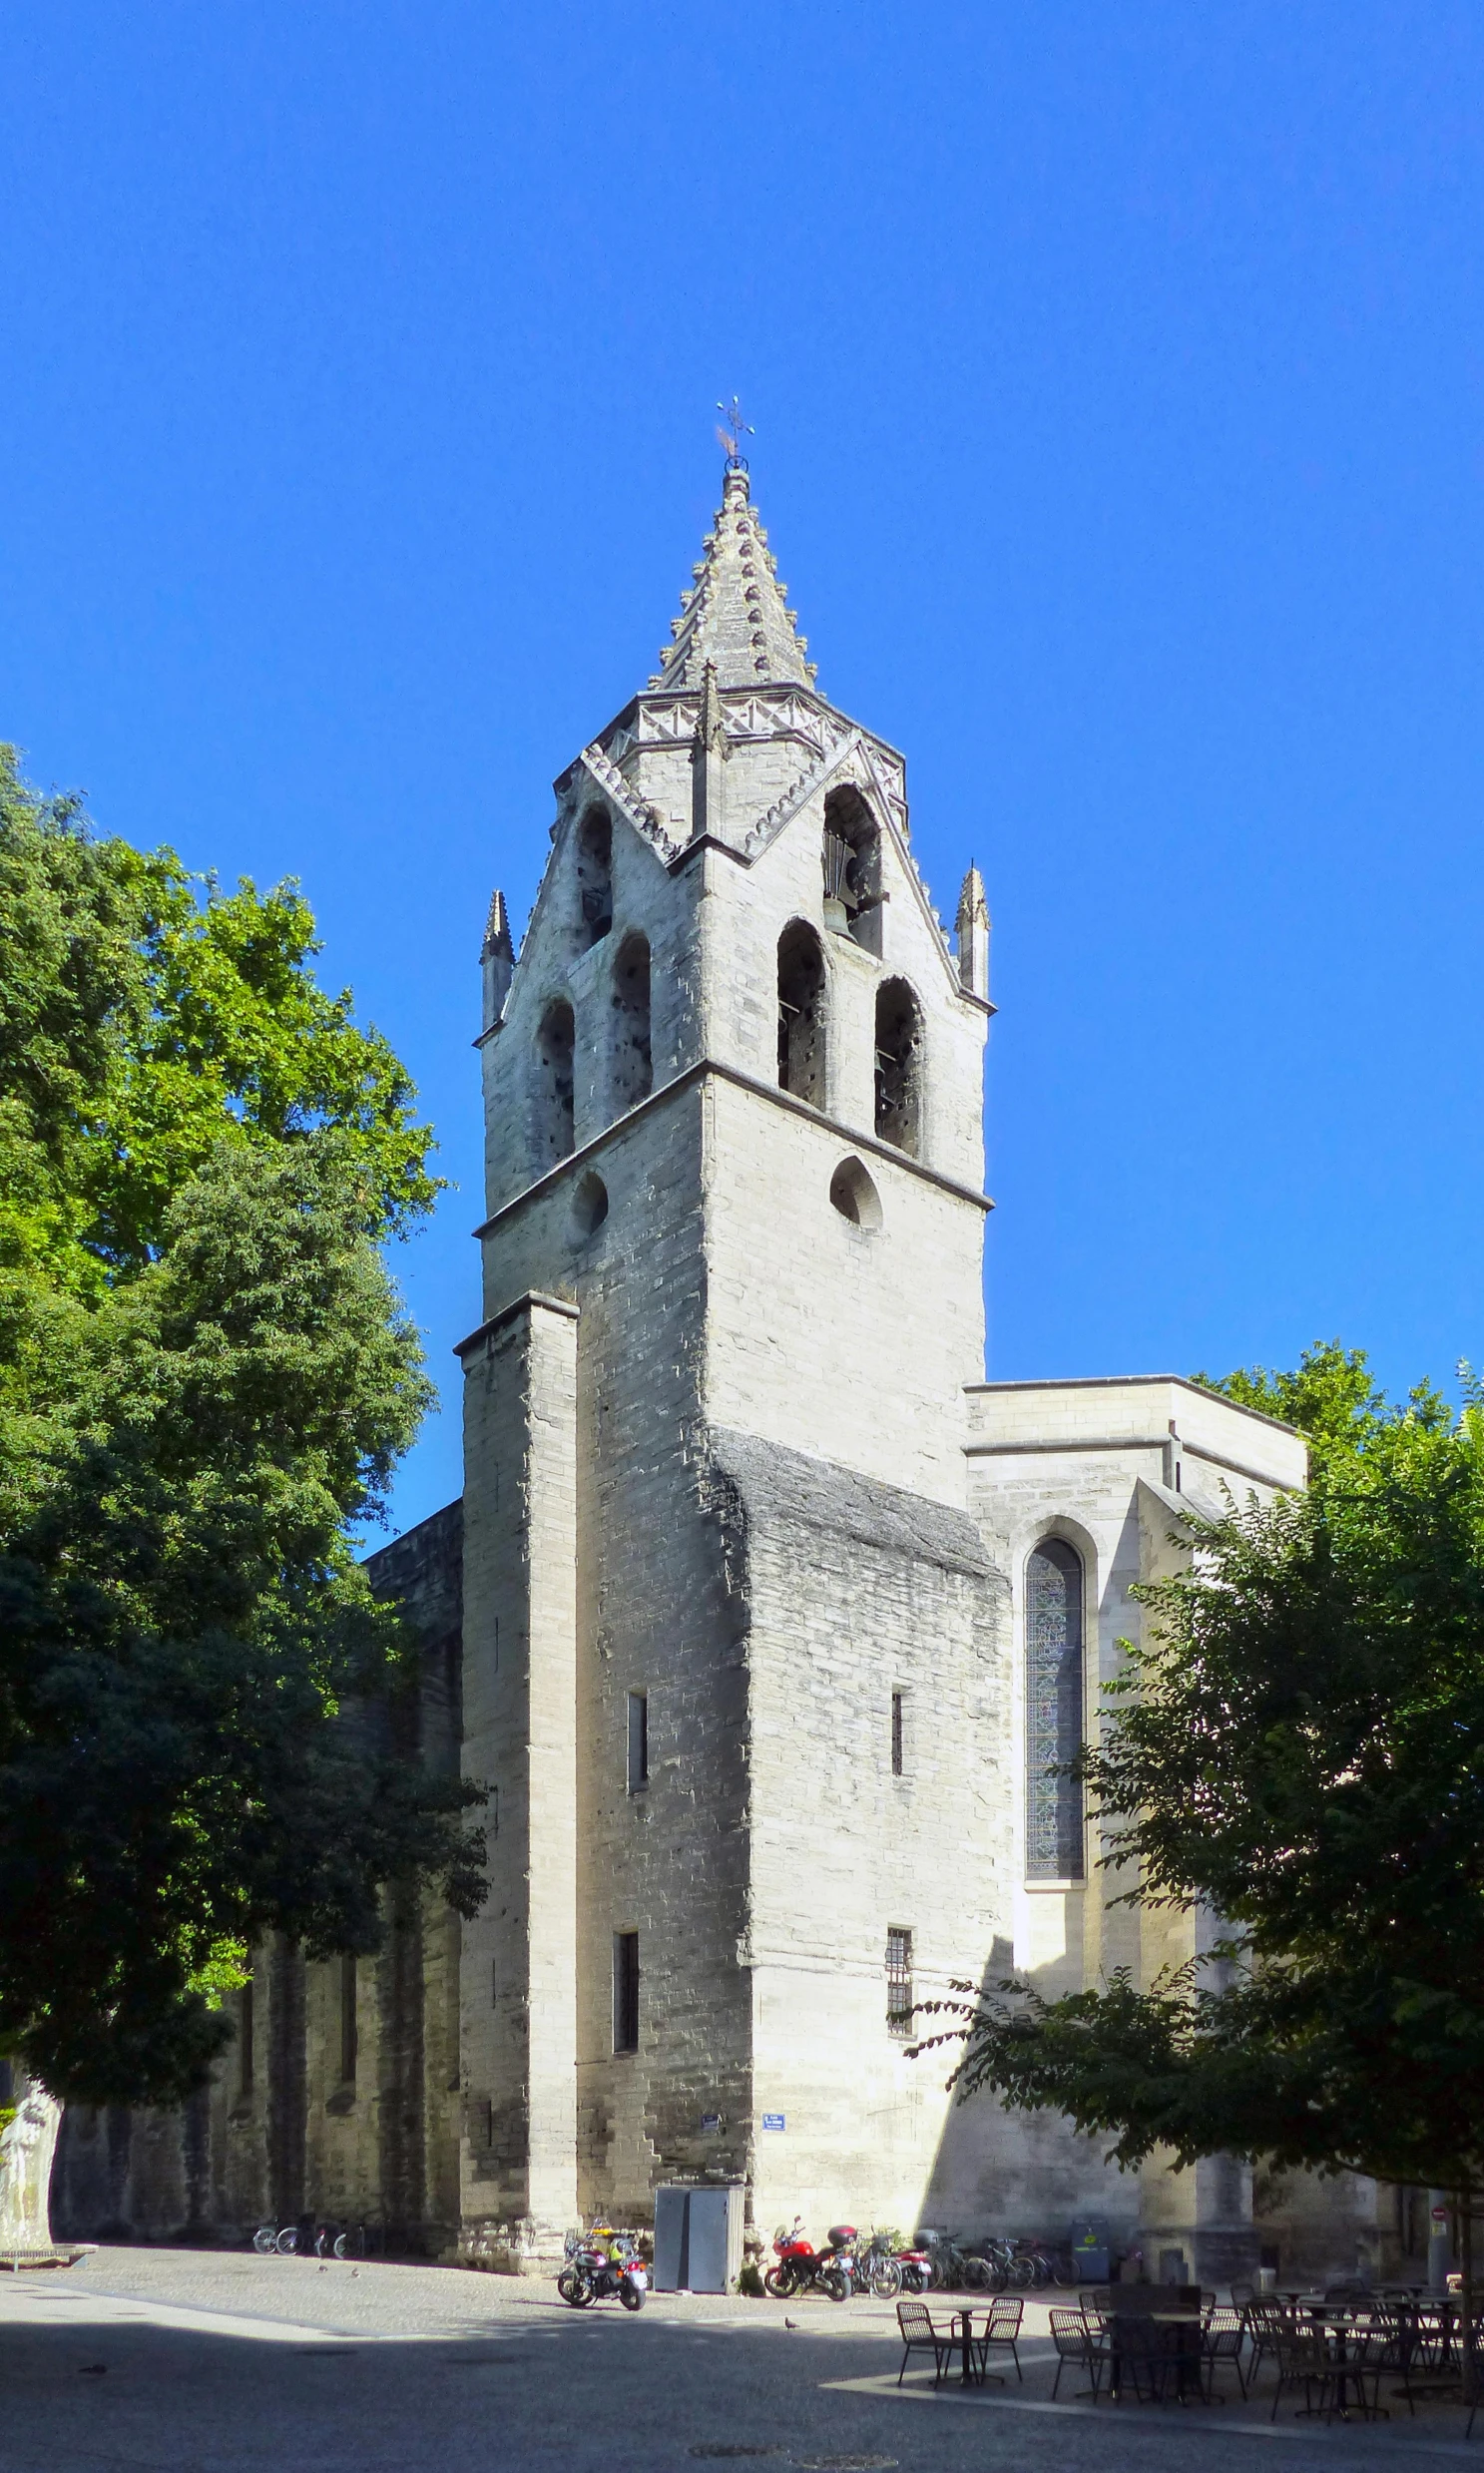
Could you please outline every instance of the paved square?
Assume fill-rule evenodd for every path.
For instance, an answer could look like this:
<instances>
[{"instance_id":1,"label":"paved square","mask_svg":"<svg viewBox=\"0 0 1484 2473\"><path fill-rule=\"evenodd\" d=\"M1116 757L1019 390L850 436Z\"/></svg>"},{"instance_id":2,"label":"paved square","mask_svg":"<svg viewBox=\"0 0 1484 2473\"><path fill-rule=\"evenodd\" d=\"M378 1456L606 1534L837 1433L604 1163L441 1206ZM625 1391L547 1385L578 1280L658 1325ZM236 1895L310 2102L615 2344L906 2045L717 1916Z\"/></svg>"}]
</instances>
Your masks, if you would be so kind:
<instances>
[{"instance_id":1,"label":"paved square","mask_svg":"<svg viewBox=\"0 0 1484 2473\"><path fill-rule=\"evenodd\" d=\"M890 2305L657 2296L637 2319L608 2304L577 2314L557 2302L552 2286L435 2267L367 2262L355 2266L226 2251L105 2248L72 2271L0 2277L0 2473L513 2473L560 2464L565 2473L697 2473L702 2464L898 2469L900 2473L987 2473L1033 2460L1072 2473L1221 2473L1264 2465L1361 2467L1484 2460L1484 2436L1465 2449L1456 2409L1378 2427L1304 2428L1285 2411L1276 2428L1237 2407L1139 2412L1049 2399L1052 2365L1043 2306L1028 2306L1024 2393L932 2393L930 2378L894 2388L900 2356Z\"/></svg>"}]
</instances>

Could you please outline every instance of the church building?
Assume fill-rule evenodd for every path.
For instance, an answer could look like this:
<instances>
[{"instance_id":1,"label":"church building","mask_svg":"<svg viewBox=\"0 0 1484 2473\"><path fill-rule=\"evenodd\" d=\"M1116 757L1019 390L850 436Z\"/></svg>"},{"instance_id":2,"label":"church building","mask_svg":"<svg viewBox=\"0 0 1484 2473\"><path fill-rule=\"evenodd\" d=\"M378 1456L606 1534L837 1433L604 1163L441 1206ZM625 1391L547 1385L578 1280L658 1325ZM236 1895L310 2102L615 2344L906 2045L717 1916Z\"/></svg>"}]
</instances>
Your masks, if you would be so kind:
<instances>
[{"instance_id":1,"label":"church building","mask_svg":"<svg viewBox=\"0 0 1484 2473\"><path fill-rule=\"evenodd\" d=\"M182 2116L68 2117L54 2215L61 2228L237 2227L300 2213L385 2220L400 2244L516 2265L546 2258L578 2218L647 2222L661 2182L740 2182L762 2234L787 2218L1067 2236L1079 2218L1208 2284L1272 2257L1351 2271L1391 2201L1352 2183L1288 2208L1232 2161L1122 2175L1062 2120L949 2097L943 2053L912 2057L915 2005L1019 1971L1053 1995L1129 1966L1142 1979L1197 1949L1200 1919L1123 1907L1066 1762L1099 1719L1099 1696L1142 1618L1130 1589L1178 1567L1185 1515L1304 1483L1298 1435L1176 1376L984 1381L982 1057L992 1013L985 887L968 866L949 936L915 865L903 755L823 696L737 457L657 673L557 775L549 860L518 953L497 892L481 953L486 1186L481 1295L460 1349L465 1421L463 1498L371 1559L374 1585L408 1604L425 1643L417 1744L487 1788L490 1896L469 1924L413 1890L391 1901L381 1958L308 1967L286 1946L260 1950L220 2079Z\"/></svg>"}]
</instances>

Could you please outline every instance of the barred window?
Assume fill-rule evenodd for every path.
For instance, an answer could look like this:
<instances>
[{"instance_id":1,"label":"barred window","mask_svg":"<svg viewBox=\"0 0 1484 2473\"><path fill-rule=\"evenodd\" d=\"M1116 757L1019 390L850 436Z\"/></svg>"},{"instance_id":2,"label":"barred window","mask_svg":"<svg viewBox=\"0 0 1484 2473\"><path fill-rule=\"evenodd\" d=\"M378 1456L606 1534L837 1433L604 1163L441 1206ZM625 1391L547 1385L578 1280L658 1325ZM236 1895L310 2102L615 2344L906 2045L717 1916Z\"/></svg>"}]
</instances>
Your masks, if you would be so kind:
<instances>
[{"instance_id":1,"label":"barred window","mask_svg":"<svg viewBox=\"0 0 1484 2473\"><path fill-rule=\"evenodd\" d=\"M1083 1799L1079 1781L1061 1772L1082 1748L1084 1686L1083 1607L1083 1565L1073 1547L1053 1537L1034 1550L1028 1561L1026 1617L1027 1877L1031 1879L1081 1879L1084 1875Z\"/></svg>"},{"instance_id":2,"label":"barred window","mask_svg":"<svg viewBox=\"0 0 1484 2473\"><path fill-rule=\"evenodd\" d=\"M888 1927L886 1939L886 2020L889 2034L908 2040L913 2032L912 1937L910 1929L902 1927Z\"/></svg>"}]
</instances>

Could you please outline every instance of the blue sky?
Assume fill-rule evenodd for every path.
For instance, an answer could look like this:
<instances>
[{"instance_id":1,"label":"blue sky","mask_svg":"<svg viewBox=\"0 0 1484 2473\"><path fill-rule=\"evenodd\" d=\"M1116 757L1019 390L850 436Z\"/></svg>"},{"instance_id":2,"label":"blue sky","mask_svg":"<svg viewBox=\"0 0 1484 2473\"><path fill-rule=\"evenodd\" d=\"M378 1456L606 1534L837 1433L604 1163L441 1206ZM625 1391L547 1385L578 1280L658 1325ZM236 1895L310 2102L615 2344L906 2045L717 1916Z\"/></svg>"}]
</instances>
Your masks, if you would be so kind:
<instances>
[{"instance_id":1,"label":"blue sky","mask_svg":"<svg viewBox=\"0 0 1484 2473\"><path fill-rule=\"evenodd\" d=\"M907 751L917 852L941 909L974 855L996 920L988 1121L990 1372L1007 1378L1289 1361L1319 1334L1367 1344L1393 1387L1480 1355L1483 475L1484 12L1446 0L904 7L877 0L690 11L615 5L127 5L11 0L0 37L7 125L0 189L7 378L0 392L0 723L41 782L86 786L98 823L232 876L297 874L323 923L324 965L409 1060L457 1188L398 1263L448 1403L399 1481L400 1525L458 1490L457 1385L448 1346L478 1319L477 944L493 882L523 921L546 845L551 778L649 673L719 491L712 404L737 388L755 426L753 486L827 694Z\"/></svg>"}]
</instances>

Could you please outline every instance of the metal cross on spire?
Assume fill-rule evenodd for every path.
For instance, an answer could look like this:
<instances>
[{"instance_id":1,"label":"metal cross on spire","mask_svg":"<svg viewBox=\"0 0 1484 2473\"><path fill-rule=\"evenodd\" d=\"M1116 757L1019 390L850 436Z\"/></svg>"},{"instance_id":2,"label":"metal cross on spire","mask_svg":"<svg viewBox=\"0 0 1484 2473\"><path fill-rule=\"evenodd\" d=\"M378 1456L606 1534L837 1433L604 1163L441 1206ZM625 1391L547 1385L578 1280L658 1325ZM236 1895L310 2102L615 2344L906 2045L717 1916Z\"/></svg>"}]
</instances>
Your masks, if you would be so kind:
<instances>
[{"instance_id":1,"label":"metal cross on spire","mask_svg":"<svg viewBox=\"0 0 1484 2473\"><path fill-rule=\"evenodd\" d=\"M749 436L756 435L752 425L745 422L742 415L739 398L734 394L730 407L720 401L716 408L722 413L724 425L718 427L716 435L726 451L728 468L734 470L747 470L746 458L742 451L741 441L743 434Z\"/></svg>"}]
</instances>

